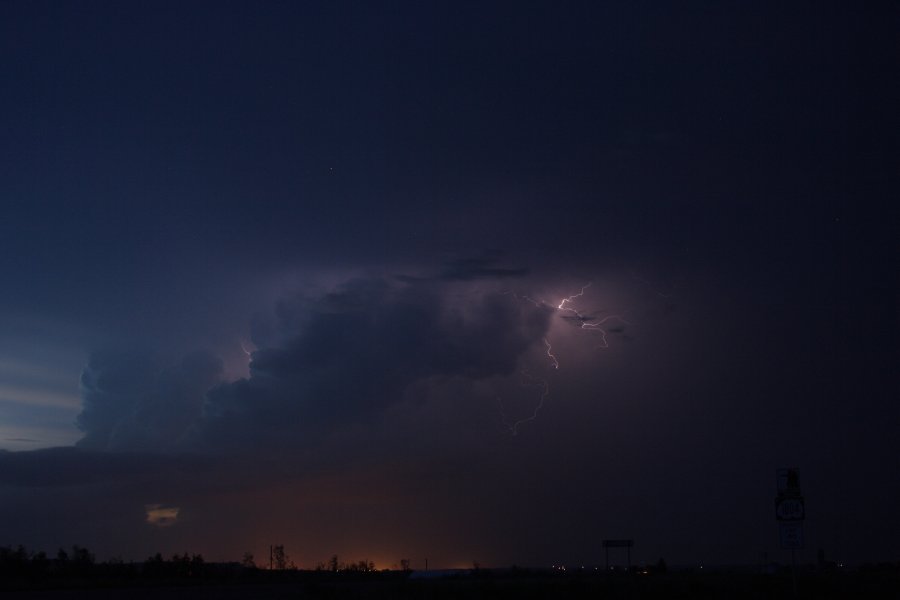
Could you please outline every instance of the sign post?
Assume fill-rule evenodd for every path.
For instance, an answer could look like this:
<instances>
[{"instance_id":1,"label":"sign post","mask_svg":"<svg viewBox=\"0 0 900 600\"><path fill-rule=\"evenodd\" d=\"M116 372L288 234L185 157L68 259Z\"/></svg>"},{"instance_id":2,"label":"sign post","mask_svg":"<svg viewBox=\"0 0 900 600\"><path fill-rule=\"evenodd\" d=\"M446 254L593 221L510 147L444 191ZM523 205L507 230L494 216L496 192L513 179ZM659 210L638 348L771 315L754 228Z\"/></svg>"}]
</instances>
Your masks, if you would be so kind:
<instances>
[{"instance_id":1,"label":"sign post","mask_svg":"<svg viewBox=\"0 0 900 600\"><path fill-rule=\"evenodd\" d=\"M803 521L805 517L805 505L799 484L799 473L797 468L779 468L776 473L777 493L775 500L775 509L779 530L779 539L781 548L791 550L792 566L792 579L794 595L797 596L796 561L795 550L803 548Z\"/></svg>"},{"instance_id":2,"label":"sign post","mask_svg":"<svg viewBox=\"0 0 900 600\"><path fill-rule=\"evenodd\" d=\"M631 567L630 559L631 555L631 549L633 546L633 540L629 539L622 539L618 540L603 540L603 546L605 550L606 566L606 571L609 572L609 548L626 548L627 559L626 560L626 571L630 571Z\"/></svg>"}]
</instances>

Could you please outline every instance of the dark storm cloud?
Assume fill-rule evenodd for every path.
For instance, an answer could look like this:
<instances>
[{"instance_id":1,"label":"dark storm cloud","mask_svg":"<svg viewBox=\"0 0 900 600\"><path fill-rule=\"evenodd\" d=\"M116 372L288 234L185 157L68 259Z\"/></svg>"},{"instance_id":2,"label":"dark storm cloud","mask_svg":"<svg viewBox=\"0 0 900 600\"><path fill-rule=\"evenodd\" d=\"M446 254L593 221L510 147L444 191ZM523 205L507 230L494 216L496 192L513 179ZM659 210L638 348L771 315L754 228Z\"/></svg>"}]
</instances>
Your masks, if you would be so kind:
<instances>
[{"instance_id":1,"label":"dark storm cloud","mask_svg":"<svg viewBox=\"0 0 900 600\"><path fill-rule=\"evenodd\" d=\"M507 268L496 266L494 258L464 258L448 263L441 274L442 279L450 281L468 281L485 278L513 278L522 277L528 274L528 269L522 268Z\"/></svg>"},{"instance_id":2,"label":"dark storm cloud","mask_svg":"<svg viewBox=\"0 0 900 600\"><path fill-rule=\"evenodd\" d=\"M162 451L189 448L226 451L270 444L306 445L327 435L330 429L379 420L388 408L400 402L413 384L426 381L477 380L514 374L522 354L542 340L550 324L552 310L517 301L502 293L473 290L461 283L420 282L412 285L379 278L354 279L315 299L297 296L281 300L268 323L263 318L255 329L250 377L220 384L222 362L205 352L191 355L169 366L162 355L136 352L98 352L93 355L82 376L83 409L77 420L85 434L78 446L96 449ZM489 275L484 262L464 264L482 279Z\"/></svg>"},{"instance_id":3,"label":"dark storm cloud","mask_svg":"<svg viewBox=\"0 0 900 600\"><path fill-rule=\"evenodd\" d=\"M464 282L482 279L491 280L511 279L524 277L529 274L530 269L522 267L509 267L499 266L497 257L478 257L460 258L445 262L441 268L430 274L420 275L401 274L394 277L398 281L409 283L420 283L440 281L449 282Z\"/></svg>"},{"instance_id":4,"label":"dark storm cloud","mask_svg":"<svg viewBox=\"0 0 900 600\"><path fill-rule=\"evenodd\" d=\"M182 442L190 427L200 415L205 394L219 379L222 373L222 362L208 353L195 353L185 357L173 365L166 365L163 357L143 352L104 352L94 353L81 378L83 409L78 418L78 425L86 433L78 445L86 448L120 450L147 450L170 449Z\"/></svg>"},{"instance_id":5,"label":"dark storm cloud","mask_svg":"<svg viewBox=\"0 0 900 600\"><path fill-rule=\"evenodd\" d=\"M79 372L94 349L83 376L80 449L0 454L0 530L12 544L106 544L110 554L217 549L223 559L290 539L322 547L337 537L353 552L393 539L397 557L441 551L471 560L490 546L497 564L548 564L569 548L573 561L597 556L597 538L634 536L644 560L752 562L777 546L770 505L774 467L800 465L810 502L809 539L856 556L894 553L900 479L890 476L899 418L896 222L888 218L897 198L896 11L871 4L814 10L784 3L723 3L698 11L676 3L452 4L225 3L111 4L0 2L0 158L0 365L2 437L73 444L76 405ZM607 340L552 307L593 279L577 309L590 318L621 314L627 323L610 320ZM284 294L285 273L307 273L315 286L350 273L401 273L351 281L326 293ZM600 285L598 274L630 269L639 295ZM146 506L181 508L172 528L147 526ZM538 386L522 384L521 368L547 380L552 390L537 414ZM849 511L859 481L867 482L867 511ZM506 425L537 413L512 437ZM225 365L209 354L183 356L195 348L213 348ZM544 337L561 363L550 367ZM179 453L205 451L205 462Z\"/></svg>"},{"instance_id":6,"label":"dark storm cloud","mask_svg":"<svg viewBox=\"0 0 900 600\"><path fill-rule=\"evenodd\" d=\"M123 481L166 473L192 472L211 466L209 460L199 456L165 456L156 454L125 452L111 452L69 447L61 447L23 452L0 451L0 486L32 488L81 486L109 481Z\"/></svg>"},{"instance_id":7,"label":"dark storm cloud","mask_svg":"<svg viewBox=\"0 0 900 600\"><path fill-rule=\"evenodd\" d=\"M474 380L514 373L520 356L543 337L550 323L551 311L516 302L501 294L476 292L443 284L396 284L380 278L350 281L332 292L312 301L300 298L283 301L278 307L275 325L253 340L260 349L253 353L250 378L221 386L209 392L203 427L211 443L228 445L243 436L253 439L265 432L282 441L333 425L368 422L401 399L411 384L422 380L461 378Z\"/></svg>"}]
</instances>

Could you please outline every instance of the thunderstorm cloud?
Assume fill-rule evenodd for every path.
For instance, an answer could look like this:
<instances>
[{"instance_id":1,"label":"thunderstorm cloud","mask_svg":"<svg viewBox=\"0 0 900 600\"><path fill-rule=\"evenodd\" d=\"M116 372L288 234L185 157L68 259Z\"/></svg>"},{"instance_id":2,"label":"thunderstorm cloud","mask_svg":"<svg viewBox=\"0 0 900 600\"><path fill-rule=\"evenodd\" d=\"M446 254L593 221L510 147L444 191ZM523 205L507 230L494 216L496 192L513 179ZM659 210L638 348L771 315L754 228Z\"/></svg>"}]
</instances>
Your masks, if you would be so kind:
<instances>
[{"instance_id":1,"label":"thunderstorm cloud","mask_svg":"<svg viewBox=\"0 0 900 600\"><path fill-rule=\"evenodd\" d=\"M896 470L900 363L895 206L897 197L896 10L890 2L815 9L784 2L710 3L701 11L675 3L442 3L227 2L115 3L115 10L77 3L0 2L0 290L0 529L6 543L49 552L78 543L106 559L201 551L209 560L231 560L281 543L303 568L339 553L344 560L373 559L380 567L427 556L436 566L597 564L599 539L635 539L635 562L756 564L762 552L780 561L772 507L775 468L797 465L809 505L806 562L822 547L828 560L891 560L900 527ZM867 481L866 510L856 511L859 481Z\"/></svg>"},{"instance_id":2,"label":"thunderstorm cloud","mask_svg":"<svg viewBox=\"0 0 900 600\"><path fill-rule=\"evenodd\" d=\"M352 279L317 297L297 295L280 299L271 315L259 317L251 339L257 350L252 352L249 377L222 383L222 362L210 353L195 353L167 365L159 355L133 352L96 352L82 374L83 409L77 420L85 435L78 445L85 448L147 451L259 449L268 446L303 446L335 428L375 421L425 384L452 387L455 380L476 381L515 375L522 355L541 344L551 322L552 310L517 300L496 290L487 292L463 284L438 281L413 283L381 278Z\"/></svg>"}]
</instances>

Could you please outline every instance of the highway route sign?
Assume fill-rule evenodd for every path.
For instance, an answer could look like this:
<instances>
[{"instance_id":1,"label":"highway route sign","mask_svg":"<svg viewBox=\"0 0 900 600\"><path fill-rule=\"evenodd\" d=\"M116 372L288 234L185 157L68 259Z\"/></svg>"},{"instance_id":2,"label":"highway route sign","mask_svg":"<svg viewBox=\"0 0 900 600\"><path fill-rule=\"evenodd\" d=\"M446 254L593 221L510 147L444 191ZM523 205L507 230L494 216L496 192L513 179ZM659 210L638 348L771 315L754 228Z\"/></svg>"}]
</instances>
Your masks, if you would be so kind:
<instances>
[{"instance_id":1,"label":"highway route sign","mask_svg":"<svg viewBox=\"0 0 900 600\"><path fill-rule=\"evenodd\" d=\"M802 521L805 517L805 507L803 497L789 497L779 496L776 500L776 519L779 521Z\"/></svg>"},{"instance_id":2,"label":"highway route sign","mask_svg":"<svg viewBox=\"0 0 900 600\"><path fill-rule=\"evenodd\" d=\"M780 544L782 549L789 549L794 550L803 548L803 527L802 522L798 521L779 522L779 530Z\"/></svg>"}]
</instances>

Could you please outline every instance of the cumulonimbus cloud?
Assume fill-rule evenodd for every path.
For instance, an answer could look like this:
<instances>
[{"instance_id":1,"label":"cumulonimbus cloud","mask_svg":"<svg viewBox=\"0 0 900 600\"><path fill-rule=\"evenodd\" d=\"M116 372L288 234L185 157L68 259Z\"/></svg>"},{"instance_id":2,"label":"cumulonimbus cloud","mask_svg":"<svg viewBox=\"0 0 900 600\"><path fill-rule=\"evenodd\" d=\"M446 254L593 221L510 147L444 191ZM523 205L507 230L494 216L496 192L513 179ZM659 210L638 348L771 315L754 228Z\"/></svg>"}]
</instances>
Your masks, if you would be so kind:
<instances>
[{"instance_id":1,"label":"cumulonimbus cloud","mask_svg":"<svg viewBox=\"0 0 900 600\"><path fill-rule=\"evenodd\" d=\"M252 448L268 442L292 444L346 423L363 424L380 416L417 381L459 378L476 380L515 373L521 354L543 342L553 310L511 300L510 296L475 288L470 282L439 280L407 281L383 278L364 278L348 281L315 298L297 296L281 299L266 327L256 327L249 377L223 384L221 361L209 354L194 354L173 365L161 366L159 359L133 353L96 353L82 375L83 410L78 421L85 434L80 446L116 450L229 449Z\"/></svg>"}]
</instances>

